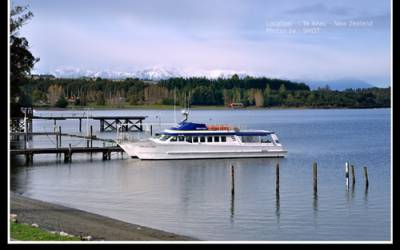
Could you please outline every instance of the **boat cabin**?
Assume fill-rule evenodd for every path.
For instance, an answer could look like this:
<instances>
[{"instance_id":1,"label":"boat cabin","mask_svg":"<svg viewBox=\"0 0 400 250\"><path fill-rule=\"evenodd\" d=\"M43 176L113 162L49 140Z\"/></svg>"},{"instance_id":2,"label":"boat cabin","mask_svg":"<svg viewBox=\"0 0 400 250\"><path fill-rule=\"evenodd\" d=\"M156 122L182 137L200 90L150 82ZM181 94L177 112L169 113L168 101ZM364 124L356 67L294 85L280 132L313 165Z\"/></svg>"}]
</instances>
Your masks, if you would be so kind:
<instances>
[{"instance_id":1,"label":"boat cabin","mask_svg":"<svg viewBox=\"0 0 400 250\"><path fill-rule=\"evenodd\" d=\"M162 143L164 142L171 143L179 142L182 143L193 143L216 144L226 143L231 144L245 143L270 144L276 145L280 144L274 132L262 130L241 131L235 127L224 125L208 125L189 122L182 122L176 127L165 130L156 136L155 140Z\"/></svg>"}]
</instances>

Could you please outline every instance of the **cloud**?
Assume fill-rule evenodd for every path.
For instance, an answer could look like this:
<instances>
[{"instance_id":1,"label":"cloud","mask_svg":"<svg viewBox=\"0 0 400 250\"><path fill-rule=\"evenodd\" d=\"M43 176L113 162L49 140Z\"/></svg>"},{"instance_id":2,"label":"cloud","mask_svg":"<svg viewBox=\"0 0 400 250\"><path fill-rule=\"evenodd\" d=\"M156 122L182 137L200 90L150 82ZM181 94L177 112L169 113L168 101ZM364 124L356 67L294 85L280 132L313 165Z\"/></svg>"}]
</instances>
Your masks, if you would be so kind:
<instances>
[{"instance_id":1,"label":"cloud","mask_svg":"<svg viewBox=\"0 0 400 250\"><path fill-rule=\"evenodd\" d=\"M286 14L297 15L297 14L301 15L308 14L317 14L319 15L324 14L328 14L340 16L347 16L352 13L352 9L351 7L343 6L337 6L329 7L325 4L321 3L314 3L316 4L305 5L296 7L291 9L284 12Z\"/></svg>"},{"instance_id":2,"label":"cloud","mask_svg":"<svg viewBox=\"0 0 400 250\"><path fill-rule=\"evenodd\" d=\"M35 17L22 30L21 34L26 36L35 55L41 58L35 69L43 72L68 65L81 69L133 71L159 66L168 68L189 69L194 72L204 70L224 70L245 71L260 75L286 77L342 75L358 77L363 76L384 78L391 74L387 63L390 53L389 12L387 1L320 1L312 0L292 1L284 0L278 1L258 0L240 1L235 0L227 1L220 0L186 1L175 0L167 1L152 0L148 1L112 1L96 0L96 5L91 1L42 1L29 2ZM286 20L373 20L374 26L370 29L326 28L315 34L307 34L301 33L293 35L268 33L265 26L267 20Z\"/></svg>"}]
</instances>

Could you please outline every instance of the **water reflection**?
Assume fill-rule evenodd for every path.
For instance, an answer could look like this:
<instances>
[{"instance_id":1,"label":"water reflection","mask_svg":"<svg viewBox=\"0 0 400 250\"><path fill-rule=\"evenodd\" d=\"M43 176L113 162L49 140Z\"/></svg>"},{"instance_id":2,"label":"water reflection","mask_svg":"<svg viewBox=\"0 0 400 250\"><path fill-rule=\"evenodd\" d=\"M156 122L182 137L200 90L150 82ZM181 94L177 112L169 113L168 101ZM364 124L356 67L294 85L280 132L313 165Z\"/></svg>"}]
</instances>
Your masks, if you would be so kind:
<instances>
[{"instance_id":1,"label":"water reflection","mask_svg":"<svg viewBox=\"0 0 400 250\"><path fill-rule=\"evenodd\" d=\"M353 181L351 188L351 200L353 200L355 196L355 184Z\"/></svg>"},{"instance_id":2,"label":"water reflection","mask_svg":"<svg viewBox=\"0 0 400 250\"><path fill-rule=\"evenodd\" d=\"M309 239L329 240L343 239L347 240L386 239L389 234L386 229L389 209L387 205L388 189L383 187L379 196L370 195L360 182L357 198L353 186L348 194L352 200L351 214L343 192L343 170L333 167L321 168L319 193L312 193L309 170L312 161L330 162L332 166L340 166L345 159L365 159L373 175L377 170L383 177L376 186L386 183L389 177L387 166L375 156L383 154L384 159L388 159L387 140L387 125L382 127L380 118L361 111L273 111L251 111L218 112L214 120L232 121L248 119L251 128L276 130L289 152L288 157L281 161L280 189L275 187L275 159L200 160L192 161L142 161L134 159L117 160L117 154L109 161L102 161L100 156L94 153L92 163L89 155L74 155L71 164L66 164L61 160L56 164L54 156L35 156L33 167L14 168L18 163L12 164L11 189L24 192L31 197L67 205L134 223L183 234L190 234L202 239L215 240L301 240ZM216 113L207 111L194 111L192 117L200 120ZM235 168L235 191L232 195L231 173L230 168L232 164ZM159 114L152 111L119 111L147 115ZM101 133L98 137L115 139L115 133ZM65 121L65 131L76 131ZM374 223L375 231L365 226L366 222ZM376 147L369 147L372 138L379 143ZM160 111L166 117L170 117L168 112ZM311 226L314 218L315 227Z\"/></svg>"},{"instance_id":3,"label":"water reflection","mask_svg":"<svg viewBox=\"0 0 400 250\"><path fill-rule=\"evenodd\" d=\"M277 217L277 222L279 225L280 221L280 194L279 189L280 188L276 189L275 202L276 210L275 208L276 219Z\"/></svg>"},{"instance_id":4,"label":"water reflection","mask_svg":"<svg viewBox=\"0 0 400 250\"><path fill-rule=\"evenodd\" d=\"M232 224L234 222L235 206L235 197L234 193L231 193L230 206L230 220Z\"/></svg>"},{"instance_id":5,"label":"water reflection","mask_svg":"<svg viewBox=\"0 0 400 250\"><path fill-rule=\"evenodd\" d=\"M368 186L365 186L364 193L364 204L366 205L368 202Z\"/></svg>"},{"instance_id":6,"label":"water reflection","mask_svg":"<svg viewBox=\"0 0 400 250\"><path fill-rule=\"evenodd\" d=\"M317 212L318 210L318 194L315 190L315 192L313 192L313 208L314 212Z\"/></svg>"}]
</instances>

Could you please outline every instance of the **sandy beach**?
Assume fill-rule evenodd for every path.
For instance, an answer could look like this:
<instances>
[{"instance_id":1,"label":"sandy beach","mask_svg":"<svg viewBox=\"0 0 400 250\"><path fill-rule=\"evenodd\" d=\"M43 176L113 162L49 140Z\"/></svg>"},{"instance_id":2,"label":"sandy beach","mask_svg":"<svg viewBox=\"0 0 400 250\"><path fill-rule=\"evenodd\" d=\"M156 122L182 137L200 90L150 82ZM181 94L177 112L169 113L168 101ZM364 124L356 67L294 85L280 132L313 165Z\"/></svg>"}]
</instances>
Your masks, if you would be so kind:
<instances>
[{"instance_id":1,"label":"sandy beach","mask_svg":"<svg viewBox=\"0 0 400 250\"><path fill-rule=\"evenodd\" d=\"M37 223L40 228L51 231L63 231L76 236L80 236L84 237L89 235L92 236L92 240L117 241L181 241L196 240L196 239L138 225L128 223L103 216L71 208L33 199L11 192L10 195L10 209L12 214L17 214L18 223L29 223L27 224Z\"/></svg>"}]
</instances>

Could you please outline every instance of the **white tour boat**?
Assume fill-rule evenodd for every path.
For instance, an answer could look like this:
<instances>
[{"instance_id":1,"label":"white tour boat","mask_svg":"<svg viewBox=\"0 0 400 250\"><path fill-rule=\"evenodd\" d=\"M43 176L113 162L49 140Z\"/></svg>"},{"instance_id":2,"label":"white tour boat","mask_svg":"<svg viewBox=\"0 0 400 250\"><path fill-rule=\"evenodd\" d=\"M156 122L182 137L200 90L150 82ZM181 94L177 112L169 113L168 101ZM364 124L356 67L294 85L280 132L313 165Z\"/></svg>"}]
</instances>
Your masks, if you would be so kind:
<instances>
[{"instance_id":1,"label":"white tour boat","mask_svg":"<svg viewBox=\"0 0 400 250\"><path fill-rule=\"evenodd\" d=\"M154 137L139 141L118 140L118 145L131 157L148 160L185 159L234 158L274 157L283 157L286 152L274 132L263 130L241 130L235 127L224 125L208 125L200 123L187 122L186 119L179 123L177 126L164 130Z\"/></svg>"}]
</instances>

